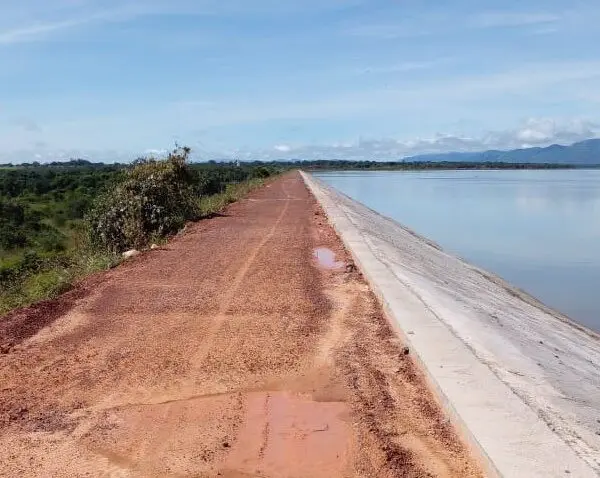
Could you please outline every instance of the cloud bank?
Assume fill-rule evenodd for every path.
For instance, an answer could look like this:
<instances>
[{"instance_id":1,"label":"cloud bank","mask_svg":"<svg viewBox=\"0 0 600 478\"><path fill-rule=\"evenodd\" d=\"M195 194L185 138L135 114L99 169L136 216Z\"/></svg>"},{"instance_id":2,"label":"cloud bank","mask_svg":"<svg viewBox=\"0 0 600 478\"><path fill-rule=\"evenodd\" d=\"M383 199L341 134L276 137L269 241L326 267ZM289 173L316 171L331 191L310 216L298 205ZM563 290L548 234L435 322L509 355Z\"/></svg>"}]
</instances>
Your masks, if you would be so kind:
<instances>
[{"instance_id":1,"label":"cloud bank","mask_svg":"<svg viewBox=\"0 0 600 478\"><path fill-rule=\"evenodd\" d=\"M477 152L494 149L501 150L547 146L553 144L567 145L588 139L600 137L600 125L591 121L582 119L559 120L548 118L530 118L514 129L488 132L478 137L469 137L453 134L438 133L429 138L397 139L393 138L361 139L355 141L341 142L329 144L277 144L269 148L253 150L203 151L193 151L193 160L226 159L259 160L298 159L390 160L396 160L416 155L453 152ZM95 161L114 162L128 162L140 156L165 154L167 150L163 148L149 148L139 151L111 150L98 151L92 150L64 149L58 150L50 149L43 143L39 143L36 148L0 153L0 163L5 163L66 161L72 158L81 158Z\"/></svg>"},{"instance_id":2,"label":"cloud bank","mask_svg":"<svg viewBox=\"0 0 600 478\"><path fill-rule=\"evenodd\" d=\"M328 145L278 145L271 150L256 152L239 152L240 157L247 159L289 159L293 158L310 159L386 160L395 160L416 155L425 154L455 152L477 152L494 149L503 150L547 146L553 144L566 145L600 136L600 125L590 121L581 119L561 121L547 118L531 118L515 129L503 131L488 132L480 137L468 137L457 135L439 133L430 138L423 138L400 140L391 138L373 139L363 139L353 142Z\"/></svg>"}]
</instances>

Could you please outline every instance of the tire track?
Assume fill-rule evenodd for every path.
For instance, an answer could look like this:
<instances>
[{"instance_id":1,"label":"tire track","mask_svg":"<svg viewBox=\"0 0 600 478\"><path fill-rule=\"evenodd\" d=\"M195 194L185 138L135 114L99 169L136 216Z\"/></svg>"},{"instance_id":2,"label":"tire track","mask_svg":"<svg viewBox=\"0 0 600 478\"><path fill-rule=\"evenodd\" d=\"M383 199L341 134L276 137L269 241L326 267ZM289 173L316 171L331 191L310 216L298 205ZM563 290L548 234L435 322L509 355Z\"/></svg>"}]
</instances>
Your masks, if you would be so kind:
<instances>
[{"instance_id":1,"label":"tire track","mask_svg":"<svg viewBox=\"0 0 600 478\"><path fill-rule=\"evenodd\" d=\"M199 367L210 351L212 344L214 338L222 327L227 315L227 312L246 275L255 262L259 253L266 244L271 240L288 209L290 204L289 195L285 190L283 182L281 188L286 197L284 205L278 217L269 231L260 242L248 256L245 262L235 276L231 286L227 290L219 305L218 312L207 332L199 348L193 358L192 363Z\"/></svg>"}]
</instances>

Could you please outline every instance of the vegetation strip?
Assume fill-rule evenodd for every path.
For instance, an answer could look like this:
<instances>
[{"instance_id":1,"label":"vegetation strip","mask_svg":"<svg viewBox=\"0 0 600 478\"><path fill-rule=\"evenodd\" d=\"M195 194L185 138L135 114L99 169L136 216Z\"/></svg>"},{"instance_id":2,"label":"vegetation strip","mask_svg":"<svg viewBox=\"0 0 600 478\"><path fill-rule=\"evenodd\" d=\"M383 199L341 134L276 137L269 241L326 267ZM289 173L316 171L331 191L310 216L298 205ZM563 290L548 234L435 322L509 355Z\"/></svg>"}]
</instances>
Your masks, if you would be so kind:
<instances>
[{"instance_id":1,"label":"vegetation strip","mask_svg":"<svg viewBox=\"0 0 600 478\"><path fill-rule=\"evenodd\" d=\"M129 166L96 164L80 160L48 166L35 165L0 169L0 314L46 299L55 297L71 288L73 283L92 273L112 267L119 263L124 251L134 248L143 249L154 243L161 243L182 228L187 221L210 217L263 183L276 169L258 165L241 165L237 163L214 163L192 164L188 162L190 148L177 148L165 159L141 158Z\"/></svg>"}]
</instances>

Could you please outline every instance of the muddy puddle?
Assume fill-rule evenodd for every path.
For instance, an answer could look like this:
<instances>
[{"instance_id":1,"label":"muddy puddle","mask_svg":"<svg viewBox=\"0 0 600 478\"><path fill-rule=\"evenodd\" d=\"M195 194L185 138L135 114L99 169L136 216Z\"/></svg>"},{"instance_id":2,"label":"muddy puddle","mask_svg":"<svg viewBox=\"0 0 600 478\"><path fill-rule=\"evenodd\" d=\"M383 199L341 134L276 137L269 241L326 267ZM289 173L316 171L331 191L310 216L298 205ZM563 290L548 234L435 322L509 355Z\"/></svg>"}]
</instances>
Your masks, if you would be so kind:
<instances>
[{"instance_id":1,"label":"muddy puddle","mask_svg":"<svg viewBox=\"0 0 600 478\"><path fill-rule=\"evenodd\" d=\"M325 247L320 247L313 250L313 256L316 260L319 266L328 269L340 269L345 267L345 263L340 261L336 261L335 253L329 249Z\"/></svg>"}]
</instances>

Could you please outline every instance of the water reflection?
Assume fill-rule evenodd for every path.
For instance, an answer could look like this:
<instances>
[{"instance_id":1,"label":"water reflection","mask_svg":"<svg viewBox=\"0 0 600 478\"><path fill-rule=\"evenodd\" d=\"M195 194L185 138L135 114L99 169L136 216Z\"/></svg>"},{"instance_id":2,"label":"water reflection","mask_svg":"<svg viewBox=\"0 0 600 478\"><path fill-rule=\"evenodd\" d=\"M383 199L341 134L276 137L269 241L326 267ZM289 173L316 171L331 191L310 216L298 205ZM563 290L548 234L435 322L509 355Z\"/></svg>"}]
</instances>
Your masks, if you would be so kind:
<instances>
[{"instance_id":1,"label":"water reflection","mask_svg":"<svg viewBox=\"0 0 600 478\"><path fill-rule=\"evenodd\" d=\"M325 247L319 247L314 250L313 254L319 266L328 269L340 269L344 267L344 263L336 260L335 253L329 249Z\"/></svg>"},{"instance_id":2,"label":"water reflection","mask_svg":"<svg viewBox=\"0 0 600 478\"><path fill-rule=\"evenodd\" d=\"M600 287L600 170L574 170L570 171L455 171L433 172L348 172L322 173L317 175L342 191L378 211L399 221L435 241L451 252L494 272L586 325L600 329L600 297L597 292Z\"/></svg>"}]
</instances>

